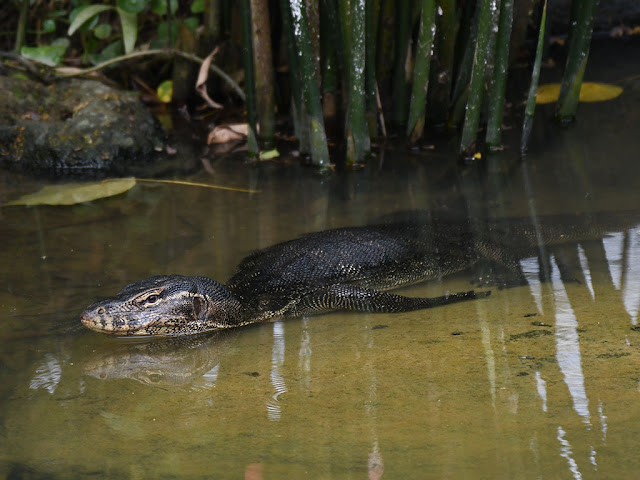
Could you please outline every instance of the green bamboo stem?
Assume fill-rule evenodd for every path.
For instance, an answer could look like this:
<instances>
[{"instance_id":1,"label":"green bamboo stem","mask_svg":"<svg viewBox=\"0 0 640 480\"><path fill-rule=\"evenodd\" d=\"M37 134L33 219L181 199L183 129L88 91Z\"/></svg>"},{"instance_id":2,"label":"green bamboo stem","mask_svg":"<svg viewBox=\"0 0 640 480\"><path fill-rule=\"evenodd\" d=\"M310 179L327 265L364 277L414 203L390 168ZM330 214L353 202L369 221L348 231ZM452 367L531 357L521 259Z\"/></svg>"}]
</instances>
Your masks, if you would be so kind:
<instances>
[{"instance_id":1,"label":"green bamboo stem","mask_svg":"<svg viewBox=\"0 0 640 480\"><path fill-rule=\"evenodd\" d=\"M436 4L435 0L423 0L419 34L417 47L410 107L407 128L407 136L409 139L409 143L414 144L422 136L425 122L426 102L429 80L432 47L435 34L435 22Z\"/></svg>"},{"instance_id":2,"label":"green bamboo stem","mask_svg":"<svg viewBox=\"0 0 640 480\"><path fill-rule=\"evenodd\" d=\"M343 51L343 58L345 69L346 83L350 82L349 81L350 70L349 65L351 63L352 45L353 33L351 29L351 0L337 0L338 7L337 14L341 32Z\"/></svg>"},{"instance_id":3,"label":"green bamboo stem","mask_svg":"<svg viewBox=\"0 0 640 480\"><path fill-rule=\"evenodd\" d=\"M366 122L365 109L365 15L364 0L340 0L340 13L347 63L345 67L348 91L347 114L345 123L346 149L346 165L352 165L363 161L370 148L370 141Z\"/></svg>"},{"instance_id":4,"label":"green bamboo stem","mask_svg":"<svg viewBox=\"0 0 640 480\"><path fill-rule=\"evenodd\" d=\"M381 5L380 16L378 24L376 58L376 74L377 80L383 95L385 95L391 83L394 57L394 36L396 20L396 4L394 0L381 0Z\"/></svg>"},{"instance_id":5,"label":"green bamboo stem","mask_svg":"<svg viewBox=\"0 0 640 480\"><path fill-rule=\"evenodd\" d=\"M319 0L303 0L306 7L307 28L308 26L309 36L311 43L311 49L313 56L315 70L318 76L320 72L321 72L320 65L320 11ZM321 85L321 79L318 77L318 85Z\"/></svg>"},{"instance_id":6,"label":"green bamboo stem","mask_svg":"<svg viewBox=\"0 0 640 480\"><path fill-rule=\"evenodd\" d=\"M460 36L464 38L464 49L456 66L456 75L453 87L452 100L457 101L468 88L474 63L475 54L477 45L477 38L480 19L480 12L482 4L489 3L478 0L475 5L475 10L471 6L473 2L467 2L465 10L467 15L471 15L471 19L463 17L459 22L461 27ZM461 44L457 49L462 47Z\"/></svg>"},{"instance_id":7,"label":"green bamboo stem","mask_svg":"<svg viewBox=\"0 0 640 480\"><path fill-rule=\"evenodd\" d=\"M245 71L245 85L248 128L248 148L250 155L256 156L260 153L257 141L257 116L255 96L255 85L253 55L253 49L251 35L252 30L251 19L251 9L250 0L242 0L243 20L243 56Z\"/></svg>"},{"instance_id":8,"label":"green bamboo stem","mask_svg":"<svg viewBox=\"0 0 640 480\"><path fill-rule=\"evenodd\" d=\"M406 61L409 45L411 29L411 5L409 0L397 0L396 4L397 12L396 22L395 53L392 92L393 103L392 110L392 117L393 123L397 126L405 124L407 117L407 106L408 108L406 73Z\"/></svg>"},{"instance_id":9,"label":"green bamboo stem","mask_svg":"<svg viewBox=\"0 0 640 480\"><path fill-rule=\"evenodd\" d=\"M322 168L330 168L330 161L327 142L322 113L322 107L311 43L306 12L302 0L291 0L290 4L296 38L300 71L306 110L309 117L312 164Z\"/></svg>"},{"instance_id":10,"label":"green bamboo stem","mask_svg":"<svg viewBox=\"0 0 640 480\"><path fill-rule=\"evenodd\" d=\"M566 64L556 109L556 114L559 120L564 124L572 121L575 115L579 101L579 95L588 58L595 12L598 5L598 0L573 0L571 11L569 38L569 51Z\"/></svg>"},{"instance_id":11,"label":"green bamboo stem","mask_svg":"<svg viewBox=\"0 0 640 480\"><path fill-rule=\"evenodd\" d=\"M523 124L520 150L522 154L526 153L529 138L533 123L537 90L539 81L541 61L544 44L546 25L547 0L545 0L543 7L541 19L535 59L533 69Z\"/></svg>"},{"instance_id":12,"label":"green bamboo stem","mask_svg":"<svg viewBox=\"0 0 640 480\"><path fill-rule=\"evenodd\" d=\"M465 114L468 101L470 83L477 46L477 37L481 15L480 11L483 4L482 0L474 2L466 2L462 16L459 21L459 35L461 42L464 46L462 53L455 51L455 58L459 58L455 70L456 73L451 100L451 104L447 126L451 130L462 123ZM460 45L455 48L460 49Z\"/></svg>"},{"instance_id":13,"label":"green bamboo stem","mask_svg":"<svg viewBox=\"0 0 640 480\"><path fill-rule=\"evenodd\" d=\"M491 80L494 76L497 33L499 29L500 7L502 3L502 0L495 0L495 8L492 8L491 24L493 25L492 31L489 37L489 43L487 51L488 53L485 71L485 89L486 91Z\"/></svg>"},{"instance_id":14,"label":"green bamboo stem","mask_svg":"<svg viewBox=\"0 0 640 480\"><path fill-rule=\"evenodd\" d=\"M176 55L173 59L171 71L171 78L173 83L172 98L172 102L179 104L186 104L193 94L193 86L196 81L198 69L189 60ZM195 33L182 22L177 22L176 35L175 43L180 46L180 50L193 54L197 52L198 42Z\"/></svg>"},{"instance_id":15,"label":"green bamboo stem","mask_svg":"<svg viewBox=\"0 0 640 480\"><path fill-rule=\"evenodd\" d=\"M320 61L322 85L323 114L327 136L335 138L341 131L338 124L338 66L339 64L338 57L342 58L338 51L342 42L340 30L335 28L335 25L339 23L337 12L337 6L333 0L322 0L320 11L320 26L321 30L320 39Z\"/></svg>"},{"instance_id":16,"label":"green bamboo stem","mask_svg":"<svg viewBox=\"0 0 640 480\"><path fill-rule=\"evenodd\" d=\"M476 137L480 119L484 86L484 79L486 66L489 57L488 50L490 39L494 26L492 22L493 10L498 6L493 2L479 0L480 2L477 42L475 51L467 104L465 118L463 126L460 149L460 153L465 156L470 155L475 147Z\"/></svg>"},{"instance_id":17,"label":"green bamboo stem","mask_svg":"<svg viewBox=\"0 0 640 480\"><path fill-rule=\"evenodd\" d=\"M16 36L14 46L14 53L20 53L20 50L24 44L26 28L27 21L30 1L28 0L21 0L20 5L20 10L16 33Z\"/></svg>"},{"instance_id":18,"label":"green bamboo stem","mask_svg":"<svg viewBox=\"0 0 640 480\"><path fill-rule=\"evenodd\" d=\"M212 50L213 46L222 36L222 21L221 0L207 0L205 3L205 10L203 16L203 21L204 27L203 38L205 43L205 47L208 51Z\"/></svg>"},{"instance_id":19,"label":"green bamboo stem","mask_svg":"<svg viewBox=\"0 0 640 480\"><path fill-rule=\"evenodd\" d=\"M305 155L310 153L309 124L304 107L298 56L296 46L296 40L293 25L293 21L288 0L280 0L280 8L282 20L282 25L287 51L287 56L289 65L290 73L291 93L292 99L291 107L295 133L298 140L300 153Z\"/></svg>"},{"instance_id":20,"label":"green bamboo stem","mask_svg":"<svg viewBox=\"0 0 640 480\"><path fill-rule=\"evenodd\" d=\"M500 7L500 15L498 32L496 42L496 51L492 85L490 90L488 106L488 116L486 142L489 147L499 147L501 144L501 131L504 108L504 103L509 57L509 50L513 16L513 0L502 0Z\"/></svg>"},{"instance_id":21,"label":"green bamboo stem","mask_svg":"<svg viewBox=\"0 0 640 480\"><path fill-rule=\"evenodd\" d=\"M453 80L456 40L459 24L456 12L455 0L438 0L438 6L442 13L436 17L436 29L439 33L434 40L435 44L434 49L436 53L431 62L431 80L428 93L428 102L429 106L428 117L431 122L437 125L444 125L447 120L450 105L451 91Z\"/></svg>"},{"instance_id":22,"label":"green bamboo stem","mask_svg":"<svg viewBox=\"0 0 640 480\"><path fill-rule=\"evenodd\" d=\"M251 19L253 47L253 57L255 72L255 88L259 137L266 149L272 148L275 138L275 113L274 72L272 56L270 18L268 0L251 0Z\"/></svg>"},{"instance_id":23,"label":"green bamboo stem","mask_svg":"<svg viewBox=\"0 0 640 480\"><path fill-rule=\"evenodd\" d=\"M377 84L375 67L376 51L377 29L380 11L380 6L381 0L367 0L365 3L365 86L366 108L366 119L371 140L377 139L378 133L377 119L378 115L376 88Z\"/></svg>"}]
</instances>

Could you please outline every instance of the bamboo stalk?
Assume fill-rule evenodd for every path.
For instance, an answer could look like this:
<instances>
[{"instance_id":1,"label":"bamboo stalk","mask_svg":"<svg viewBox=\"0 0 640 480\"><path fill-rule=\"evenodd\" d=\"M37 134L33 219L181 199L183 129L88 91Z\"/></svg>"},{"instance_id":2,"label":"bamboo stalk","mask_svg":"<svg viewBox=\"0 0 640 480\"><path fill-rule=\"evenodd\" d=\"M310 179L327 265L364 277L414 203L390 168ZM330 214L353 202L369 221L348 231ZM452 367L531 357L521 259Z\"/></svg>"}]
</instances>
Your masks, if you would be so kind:
<instances>
[{"instance_id":1,"label":"bamboo stalk","mask_svg":"<svg viewBox=\"0 0 640 480\"><path fill-rule=\"evenodd\" d=\"M539 79L542 54L544 46L544 41L546 26L546 22L547 0L545 0L543 6L536 52L527 102L525 110L525 114L522 131L521 144L520 148L521 154L525 154L532 126L535 109L535 103Z\"/></svg>"},{"instance_id":2,"label":"bamboo stalk","mask_svg":"<svg viewBox=\"0 0 640 480\"><path fill-rule=\"evenodd\" d=\"M248 126L248 150L251 155L256 156L260 153L257 141L257 117L255 97L255 85L253 55L253 49L251 35L252 28L251 23L251 9L250 0L242 0L243 20L243 55L245 71L245 86Z\"/></svg>"},{"instance_id":3,"label":"bamboo stalk","mask_svg":"<svg viewBox=\"0 0 640 480\"><path fill-rule=\"evenodd\" d=\"M14 52L19 54L21 49L24 44L29 7L29 0L21 0L20 4L18 24L17 25L15 42L14 43Z\"/></svg>"},{"instance_id":4,"label":"bamboo stalk","mask_svg":"<svg viewBox=\"0 0 640 480\"><path fill-rule=\"evenodd\" d=\"M480 3L477 42L475 51L467 104L460 148L461 155L470 155L475 146L481 111L484 86L484 81L485 71L489 56L488 51L491 36L494 26L492 22L493 12L497 7L496 2L492 2L480 0Z\"/></svg>"},{"instance_id":5,"label":"bamboo stalk","mask_svg":"<svg viewBox=\"0 0 640 480\"><path fill-rule=\"evenodd\" d=\"M205 8L203 16L204 31L203 34L205 44L208 51L212 50L215 43L221 38L223 33L222 28L222 11L221 0L209 0L205 2Z\"/></svg>"},{"instance_id":6,"label":"bamboo stalk","mask_svg":"<svg viewBox=\"0 0 640 480\"><path fill-rule=\"evenodd\" d=\"M282 28L284 32L284 39L286 44L290 75L292 102L291 107L295 133L298 139L300 153L305 155L310 153L309 122L304 108L301 82L301 78L292 16L288 0L280 0L280 8L282 20Z\"/></svg>"},{"instance_id":7,"label":"bamboo stalk","mask_svg":"<svg viewBox=\"0 0 640 480\"><path fill-rule=\"evenodd\" d=\"M339 59L343 58L342 51L342 42L340 29L334 28L339 22L337 11L337 6L333 0L322 0L320 11L320 56L323 102L323 114L327 136L335 138L341 131L338 124L338 73Z\"/></svg>"},{"instance_id":8,"label":"bamboo stalk","mask_svg":"<svg viewBox=\"0 0 640 480\"><path fill-rule=\"evenodd\" d=\"M489 96L487 129L486 142L489 147L499 147L501 143L501 131L504 108L504 102L508 67L510 39L511 35L513 16L513 0L502 0L500 7L500 17L496 45L495 63L492 83Z\"/></svg>"},{"instance_id":9,"label":"bamboo stalk","mask_svg":"<svg viewBox=\"0 0 640 480\"><path fill-rule=\"evenodd\" d=\"M377 85L375 68L377 31L377 27L380 13L380 8L381 0L367 0L365 3L365 86L366 108L366 119L368 127L370 139L376 141L378 134L378 114L376 90Z\"/></svg>"},{"instance_id":10,"label":"bamboo stalk","mask_svg":"<svg viewBox=\"0 0 640 480\"><path fill-rule=\"evenodd\" d=\"M566 64L556 109L556 114L561 123L569 123L574 119L578 104L582 81L588 58L595 12L598 5L598 0L573 0L571 11L569 38L569 51Z\"/></svg>"},{"instance_id":11,"label":"bamboo stalk","mask_svg":"<svg viewBox=\"0 0 640 480\"><path fill-rule=\"evenodd\" d=\"M364 0L340 0L340 14L345 43L345 57L347 61L345 68L347 81L348 99L347 114L345 124L346 148L346 165L352 165L363 161L370 148L370 143L366 121L365 110L365 15Z\"/></svg>"},{"instance_id":12,"label":"bamboo stalk","mask_svg":"<svg viewBox=\"0 0 640 480\"><path fill-rule=\"evenodd\" d=\"M479 27L481 6L483 2L481 0L474 2L466 2L463 8L463 13L458 23L460 42L456 47L459 51L464 44L462 52L455 52L455 58L459 59L455 67L455 78L451 100L451 105L447 125L448 129L452 130L462 123L466 109L468 100L470 83L477 45L477 34Z\"/></svg>"},{"instance_id":13,"label":"bamboo stalk","mask_svg":"<svg viewBox=\"0 0 640 480\"><path fill-rule=\"evenodd\" d=\"M459 99L468 88L474 63L477 42L477 38L480 19L480 10L483 3L481 0L475 2L475 9L472 2L466 2L463 17L459 20L460 36L463 42L456 48L460 49L463 48L462 54L459 53L455 56L459 59L456 66L456 74L453 86L452 99L455 103Z\"/></svg>"},{"instance_id":14,"label":"bamboo stalk","mask_svg":"<svg viewBox=\"0 0 640 480\"><path fill-rule=\"evenodd\" d=\"M267 149L273 148L275 137L275 115L274 72L272 56L270 19L268 0L251 0L251 23L253 36L253 58L255 70L255 87L257 114L259 129L259 138Z\"/></svg>"},{"instance_id":15,"label":"bamboo stalk","mask_svg":"<svg viewBox=\"0 0 640 480\"><path fill-rule=\"evenodd\" d=\"M438 7L441 12L436 18L436 29L439 33L434 40L435 44L434 49L436 53L431 62L431 79L428 94L429 110L427 114L431 122L437 125L445 125L448 116L451 97L451 90L453 81L456 40L459 24L456 12L455 0L438 0Z\"/></svg>"},{"instance_id":16,"label":"bamboo stalk","mask_svg":"<svg viewBox=\"0 0 640 480\"><path fill-rule=\"evenodd\" d=\"M392 110L392 117L393 123L397 126L405 124L407 117L407 109L408 105L407 96L406 67L406 61L409 45L411 29L411 12L409 0L397 0L396 4L397 12L396 22L395 53L392 92L393 103Z\"/></svg>"},{"instance_id":17,"label":"bamboo stalk","mask_svg":"<svg viewBox=\"0 0 640 480\"><path fill-rule=\"evenodd\" d=\"M319 90L307 20L306 10L301 0L291 0L290 5L294 26L300 71L306 110L309 117L312 164L322 168L330 168L330 162L327 142L322 113L322 108Z\"/></svg>"},{"instance_id":18,"label":"bamboo stalk","mask_svg":"<svg viewBox=\"0 0 640 480\"><path fill-rule=\"evenodd\" d=\"M396 5L394 0L381 0L381 6L377 36L378 47L376 51L376 72L377 80L380 86L380 92L385 99L385 106L388 102L386 100L388 90L391 84L394 61L394 45L396 18Z\"/></svg>"},{"instance_id":19,"label":"bamboo stalk","mask_svg":"<svg viewBox=\"0 0 640 480\"><path fill-rule=\"evenodd\" d=\"M420 29L416 54L411 100L407 128L407 135L410 144L414 144L422 136L425 122L426 104L426 100L429 81L431 55L436 26L435 21L436 5L435 0L423 0L420 25Z\"/></svg>"}]
</instances>

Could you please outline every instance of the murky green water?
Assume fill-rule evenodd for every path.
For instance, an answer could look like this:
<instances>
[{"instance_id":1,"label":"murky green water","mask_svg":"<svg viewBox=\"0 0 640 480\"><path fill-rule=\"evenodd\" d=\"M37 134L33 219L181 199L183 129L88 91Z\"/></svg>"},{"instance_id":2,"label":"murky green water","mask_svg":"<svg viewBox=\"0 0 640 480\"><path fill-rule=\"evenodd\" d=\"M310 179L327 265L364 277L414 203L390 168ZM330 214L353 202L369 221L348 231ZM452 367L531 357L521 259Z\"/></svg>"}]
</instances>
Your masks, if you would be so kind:
<instances>
[{"instance_id":1,"label":"murky green water","mask_svg":"<svg viewBox=\"0 0 640 480\"><path fill-rule=\"evenodd\" d=\"M640 177L637 173L638 89L608 106L582 106L580 123L561 136L545 131L524 166L506 152L488 160L487 167L456 174L448 155L409 156L387 151L362 172L320 178L307 169L269 164L249 168L238 158L213 163L213 174L203 170L189 180L259 189L262 193L252 194L178 186L140 184L123 196L71 207L3 208L0 212L0 423L0 478L457 478L635 478L640 465L637 454L640 425L640 220L612 229L608 237L552 251L549 282L540 283L537 257L521 260L529 284L493 292L491 298L431 310L392 315L339 313L243 328L229 334L174 341L130 342L83 330L77 314L95 299L113 294L125 284L158 273L202 274L224 281L248 252L304 233L339 226L364 224L390 212L434 206L461 216L460 204L472 213L487 204L490 217L569 214L576 225L595 213L640 210ZM405 290L406 294L426 296L468 289L473 271ZM36 183L4 174L1 180L4 200L38 187Z\"/></svg>"}]
</instances>

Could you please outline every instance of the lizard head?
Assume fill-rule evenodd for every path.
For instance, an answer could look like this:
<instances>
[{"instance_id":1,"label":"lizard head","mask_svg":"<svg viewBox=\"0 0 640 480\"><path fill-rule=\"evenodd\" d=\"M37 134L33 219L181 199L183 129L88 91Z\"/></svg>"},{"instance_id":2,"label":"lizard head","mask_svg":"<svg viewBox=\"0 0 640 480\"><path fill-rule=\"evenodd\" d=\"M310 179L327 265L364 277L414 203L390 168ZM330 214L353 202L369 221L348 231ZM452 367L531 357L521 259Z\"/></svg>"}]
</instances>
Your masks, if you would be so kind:
<instances>
[{"instance_id":1,"label":"lizard head","mask_svg":"<svg viewBox=\"0 0 640 480\"><path fill-rule=\"evenodd\" d=\"M180 335L197 333L232 326L234 317L240 310L239 304L228 289L216 281L203 277L190 277L179 275L163 275L148 278L126 286L116 296L91 304L81 315L81 323L89 329L108 334L121 336L144 335Z\"/></svg>"}]
</instances>

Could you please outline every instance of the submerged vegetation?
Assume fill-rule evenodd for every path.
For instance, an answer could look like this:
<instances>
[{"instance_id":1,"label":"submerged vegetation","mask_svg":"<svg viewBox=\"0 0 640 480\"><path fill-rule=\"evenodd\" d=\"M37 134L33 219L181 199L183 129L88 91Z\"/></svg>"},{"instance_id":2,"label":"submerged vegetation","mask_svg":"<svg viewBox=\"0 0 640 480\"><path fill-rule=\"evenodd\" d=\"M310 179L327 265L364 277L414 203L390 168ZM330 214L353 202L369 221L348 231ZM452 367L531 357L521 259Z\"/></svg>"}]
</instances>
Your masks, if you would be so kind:
<instances>
[{"instance_id":1,"label":"submerged vegetation","mask_svg":"<svg viewBox=\"0 0 640 480\"><path fill-rule=\"evenodd\" d=\"M5 64L51 80L57 76L84 75L97 71L126 86L141 89L159 100L192 105L197 63L208 61L198 84L208 82L213 102L206 90L198 89L215 121L234 115L247 115L249 150L256 155L276 142L276 116L290 114L300 151L319 167L330 167L329 142L340 144L347 166L364 162L373 145L384 140L389 130L403 137L410 146L421 144L426 127L459 135L459 155L470 158L485 148L501 148L501 134L509 70L518 54L528 50L528 81L510 90L512 104L524 106L521 151L525 153L533 116L542 55L548 40L546 0L479 0L279 0L244 0L238 3L227 0L124 0L36 2L13 0L14 12L4 16L4 30L13 29L14 38L2 38ZM575 118L598 0L573 0L568 26L568 53L556 111L563 124ZM34 63L50 67L45 75ZM207 79L209 68L215 75Z\"/></svg>"}]
</instances>

